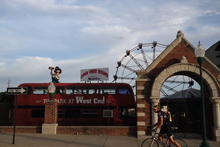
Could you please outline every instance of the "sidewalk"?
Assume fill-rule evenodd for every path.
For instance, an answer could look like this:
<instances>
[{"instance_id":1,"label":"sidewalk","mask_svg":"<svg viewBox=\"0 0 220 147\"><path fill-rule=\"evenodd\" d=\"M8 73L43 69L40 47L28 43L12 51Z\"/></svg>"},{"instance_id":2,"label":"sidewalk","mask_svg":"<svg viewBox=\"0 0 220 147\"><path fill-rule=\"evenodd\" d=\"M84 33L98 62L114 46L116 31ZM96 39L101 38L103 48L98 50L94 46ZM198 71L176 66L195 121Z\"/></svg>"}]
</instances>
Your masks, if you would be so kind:
<instances>
[{"instance_id":1,"label":"sidewalk","mask_svg":"<svg viewBox=\"0 0 220 147\"><path fill-rule=\"evenodd\" d=\"M140 145L141 141L134 137L122 136L102 136L82 135L52 135L32 134L16 134L15 140L15 144L12 144L12 141L13 137L11 133L0 133L0 147L140 147ZM201 141L201 139L185 139L190 147L196 147L200 145ZM215 141L210 141L210 146L213 147L220 147L220 143L214 142Z\"/></svg>"}]
</instances>

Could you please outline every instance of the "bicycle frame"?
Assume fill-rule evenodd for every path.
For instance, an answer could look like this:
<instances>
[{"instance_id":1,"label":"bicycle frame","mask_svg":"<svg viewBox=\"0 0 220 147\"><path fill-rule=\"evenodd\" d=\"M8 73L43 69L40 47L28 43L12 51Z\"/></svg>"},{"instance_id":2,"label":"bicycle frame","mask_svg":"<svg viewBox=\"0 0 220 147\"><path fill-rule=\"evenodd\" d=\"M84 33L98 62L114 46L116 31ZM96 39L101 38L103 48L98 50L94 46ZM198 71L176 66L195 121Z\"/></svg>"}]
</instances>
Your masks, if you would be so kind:
<instances>
[{"instance_id":1,"label":"bicycle frame","mask_svg":"<svg viewBox=\"0 0 220 147\"><path fill-rule=\"evenodd\" d=\"M162 134L158 133L155 132L153 136L152 135L153 140L158 142L158 143L164 147L168 147L171 145L171 141L170 143L169 138L165 138L167 139L164 141L163 140L164 138ZM162 139L161 141L159 137L159 136L162 136L161 140Z\"/></svg>"},{"instance_id":2,"label":"bicycle frame","mask_svg":"<svg viewBox=\"0 0 220 147\"><path fill-rule=\"evenodd\" d=\"M147 144L151 147L155 147L155 143L156 145L157 146L170 147L172 143L169 141L169 138L163 137L165 136L159 133L157 133L155 129L152 129L152 134L150 138L145 139L142 143L142 145L145 144L145 140ZM161 135L161 140L160 138Z\"/></svg>"}]
</instances>

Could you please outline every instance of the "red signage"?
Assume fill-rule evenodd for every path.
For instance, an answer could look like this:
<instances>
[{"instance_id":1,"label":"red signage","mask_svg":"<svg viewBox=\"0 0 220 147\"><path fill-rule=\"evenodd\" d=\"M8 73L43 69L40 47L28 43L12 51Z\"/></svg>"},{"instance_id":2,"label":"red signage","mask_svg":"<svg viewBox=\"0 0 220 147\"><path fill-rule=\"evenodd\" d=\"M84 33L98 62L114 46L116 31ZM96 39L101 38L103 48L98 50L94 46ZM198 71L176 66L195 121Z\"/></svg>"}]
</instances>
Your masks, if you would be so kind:
<instances>
[{"instance_id":1,"label":"red signage","mask_svg":"<svg viewBox=\"0 0 220 147\"><path fill-rule=\"evenodd\" d=\"M96 69L85 69L81 70L81 81L102 81L110 79L108 78L109 72L108 68L100 68Z\"/></svg>"}]
</instances>

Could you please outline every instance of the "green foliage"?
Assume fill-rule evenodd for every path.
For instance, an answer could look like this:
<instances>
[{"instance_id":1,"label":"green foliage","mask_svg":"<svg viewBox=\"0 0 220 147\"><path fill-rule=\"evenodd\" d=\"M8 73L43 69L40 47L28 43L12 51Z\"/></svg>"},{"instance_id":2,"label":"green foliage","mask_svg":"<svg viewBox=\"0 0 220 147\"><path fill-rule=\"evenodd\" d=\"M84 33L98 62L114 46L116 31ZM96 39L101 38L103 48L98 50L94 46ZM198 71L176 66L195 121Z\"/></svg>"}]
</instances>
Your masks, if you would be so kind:
<instances>
[{"instance_id":1,"label":"green foliage","mask_svg":"<svg viewBox=\"0 0 220 147\"><path fill-rule=\"evenodd\" d=\"M5 92L0 92L0 103L12 103L13 101L14 96L10 95L6 95L8 94Z\"/></svg>"}]
</instances>

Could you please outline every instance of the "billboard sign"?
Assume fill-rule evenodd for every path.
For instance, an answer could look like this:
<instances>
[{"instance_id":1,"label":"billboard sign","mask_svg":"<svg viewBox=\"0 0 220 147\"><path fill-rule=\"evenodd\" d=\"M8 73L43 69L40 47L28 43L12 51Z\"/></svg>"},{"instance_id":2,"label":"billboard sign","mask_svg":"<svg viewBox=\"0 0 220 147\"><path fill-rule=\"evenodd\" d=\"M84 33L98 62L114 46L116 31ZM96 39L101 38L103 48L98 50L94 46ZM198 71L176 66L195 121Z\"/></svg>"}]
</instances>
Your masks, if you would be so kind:
<instances>
[{"instance_id":1,"label":"billboard sign","mask_svg":"<svg viewBox=\"0 0 220 147\"><path fill-rule=\"evenodd\" d=\"M81 77L81 81L87 81L85 82L92 81L104 81L109 80L109 69L107 68L98 68L94 69L83 69L80 71L81 75L80 73Z\"/></svg>"}]
</instances>

